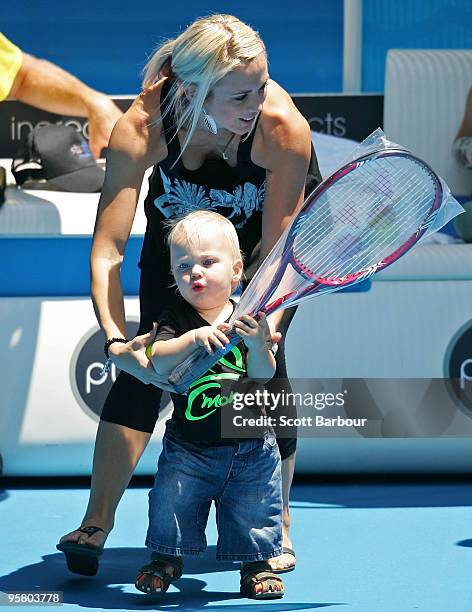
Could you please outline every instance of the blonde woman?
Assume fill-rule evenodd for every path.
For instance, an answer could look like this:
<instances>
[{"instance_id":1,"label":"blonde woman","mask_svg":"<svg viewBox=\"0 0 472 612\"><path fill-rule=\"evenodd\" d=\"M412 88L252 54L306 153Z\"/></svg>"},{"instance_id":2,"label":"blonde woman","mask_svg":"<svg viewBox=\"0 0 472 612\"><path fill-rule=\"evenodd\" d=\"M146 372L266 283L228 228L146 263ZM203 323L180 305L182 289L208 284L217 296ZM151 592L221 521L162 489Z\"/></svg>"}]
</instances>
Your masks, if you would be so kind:
<instances>
[{"instance_id":1,"label":"blonde woman","mask_svg":"<svg viewBox=\"0 0 472 612\"><path fill-rule=\"evenodd\" d=\"M94 576L107 534L113 527L115 509L148 442L158 417L159 403L167 382L154 371L144 352L154 336L154 323L174 301L164 221L200 209L210 209L223 215L234 223L246 261L246 274L249 278L260 260L266 256L308 193L321 179L311 142L310 128L286 92L269 77L266 49L258 33L231 15L214 15L196 20L182 34L158 48L146 67L142 92L118 122L110 139L106 176L98 211L91 257L92 296L97 317L106 337L106 352L121 371L105 403L96 439L91 492L88 507L80 528L64 536L57 547L65 552L70 571ZM119 272L134 217L144 172L153 166L145 207L148 223L140 261L141 276L140 291L141 320L137 338L125 339L125 312ZM269 561L276 572L290 571L296 565L289 535L290 522L288 497L293 475L296 438L278 440L282 460L283 488L283 554ZM283 343L294 309L270 320L271 331L284 334L277 355L277 369L268 389L273 393L287 388Z\"/></svg>"}]
</instances>

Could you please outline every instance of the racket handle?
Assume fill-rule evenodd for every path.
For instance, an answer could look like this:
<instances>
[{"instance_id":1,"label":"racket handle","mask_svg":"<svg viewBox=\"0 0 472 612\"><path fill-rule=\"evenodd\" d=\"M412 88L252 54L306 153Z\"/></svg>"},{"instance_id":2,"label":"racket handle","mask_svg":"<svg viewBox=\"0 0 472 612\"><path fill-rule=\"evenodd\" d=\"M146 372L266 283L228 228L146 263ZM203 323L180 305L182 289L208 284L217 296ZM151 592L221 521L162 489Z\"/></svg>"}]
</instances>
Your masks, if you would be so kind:
<instances>
[{"instance_id":1,"label":"racket handle","mask_svg":"<svg viewBox=\"0 0 472 612\"><path fill-rule=\"evenodd\" d=\"M232 348L241 342L241 337L235 331L231 331L227 336L230 342L226 345L224 349L216 351L213 355L209 354L203 347L199 347L188 357L180 364L176 366L169 377L168 381L173 387L176 393L182 394L186 393L189 387L212 367L217 362L228 353L232 350Z\"/></svg>"}]
</instances>

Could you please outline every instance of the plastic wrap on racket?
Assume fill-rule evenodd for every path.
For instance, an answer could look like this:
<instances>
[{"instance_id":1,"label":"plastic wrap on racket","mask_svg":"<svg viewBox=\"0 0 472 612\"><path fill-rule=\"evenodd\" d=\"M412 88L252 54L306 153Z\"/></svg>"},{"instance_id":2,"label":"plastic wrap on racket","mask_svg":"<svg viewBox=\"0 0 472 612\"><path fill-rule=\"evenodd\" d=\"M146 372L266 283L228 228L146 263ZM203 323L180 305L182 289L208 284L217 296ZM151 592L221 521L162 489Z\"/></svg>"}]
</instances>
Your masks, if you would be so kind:
<instances>
[{"instance_id":1,"label":"plastic wrap on racket","mask_svg":"<svg viewBox=\"0 0 472 612\"><path fill-rule=\"evenodd\" d=\"M177 393L183 394L188 390L192 383L199 379L202 376L216 363L223 357L232 350L232 348L241 342L241 338L234 330L226 335L230 341L228 345L222 350L215 351L213 355L208 353L207 351L200 347L193 352L186 360L174 368L169 378L169 382Z\"/></svg>"}]
</instances>

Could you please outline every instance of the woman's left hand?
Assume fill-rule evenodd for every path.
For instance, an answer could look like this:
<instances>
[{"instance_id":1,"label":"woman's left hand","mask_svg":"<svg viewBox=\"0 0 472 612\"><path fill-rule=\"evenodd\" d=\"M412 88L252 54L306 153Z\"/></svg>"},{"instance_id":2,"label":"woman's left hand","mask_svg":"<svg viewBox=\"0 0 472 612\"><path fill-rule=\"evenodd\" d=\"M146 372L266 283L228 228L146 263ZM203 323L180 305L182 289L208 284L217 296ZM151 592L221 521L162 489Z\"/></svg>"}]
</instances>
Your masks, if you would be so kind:
<instances>
[{"instance_id":1,"label":"woman's left hand","mask_svg":"<svg viewBox=\"0 0 472 612\"><path fill-rule=\"evenodd\" d=\"M167 391L174 391L173 387L168 382L168 377L157 373L147 355L146 350L147 346L153 341L158 326L154 323L153 328L150 332L136 337L125 343L113 343L109 348L109 354L113 363L120 369L133 376L145 384L151 384Z\"/></svg>"}]
</instances>

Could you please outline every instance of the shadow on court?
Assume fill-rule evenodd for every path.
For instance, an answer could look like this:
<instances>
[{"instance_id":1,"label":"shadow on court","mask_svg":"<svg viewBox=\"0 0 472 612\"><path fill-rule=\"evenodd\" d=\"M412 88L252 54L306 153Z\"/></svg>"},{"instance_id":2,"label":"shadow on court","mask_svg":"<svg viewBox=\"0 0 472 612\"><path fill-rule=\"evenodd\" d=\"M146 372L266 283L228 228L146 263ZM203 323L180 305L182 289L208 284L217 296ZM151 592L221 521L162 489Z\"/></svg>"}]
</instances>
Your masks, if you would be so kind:
<instances>
[{"instance_id":1,"label":"shadow on court","mask_svg":"<svg viewBox=\"0 0 472 612\"><path fill-rule=\"evenodd\" d=\"M466 482L449 484L441 483L410 482L406 483L384 483L376 482L368 483L360 481L359 483L352 483L326 484L322 483L298 484L293 487L290 498L291 506L298 509L319 509L336 507L355 508L410 508L433 507L459 507L472 505L472 482Z\"/></svg>"},{"instance_id":2,"label":"shadow on court","mask_svg":"<svg viewBox=\"0 0 472 612\"><path fill-rule=\"evenodd\" d=\"M456 545L462 547L468 547L472 548L472 538L470 539L468 539L457 542Z\"/></svg>"},{"instance_id":3,"label":"shadow on court","mask_svg":"<svg viewBox=\"0 0 472 612\"><path fill-rule=\"evenodd\" d=\"M102 558L98 575L92 578L79 577L67 571L63 555L59 553L44 556L41 562L23 567L8 575L0 577L0 591L28 590L37 591L64 591L64 603L77 605L83 608L117 609L121 610L164 609L192 610L204 608L206 610L221 610L221 606L211 604L240 599L242 604L225 606L224 610L240 611L247 610L248 600L239 594L239 564L230 562L218 562L215 558L216 546L209 546L206 552L197 558L188 557L185 566L185 575L173 584L178 591L170 592L161 596L148 596L143 594L124 592L122 585L132 584L138 568L148 562L149 553L146 549L136 548L113 548L106 550ZM346 605L342 603L321 603L315 602L289 603L297 598L295 588L292 597L278 600L273 603L263 602L264 608L276 612L316 609L324 607ZM201 574L225 572L233 571L234 589L230 591L205 590L207 582L194 576Z\"/></svg>"}]
</instances>

